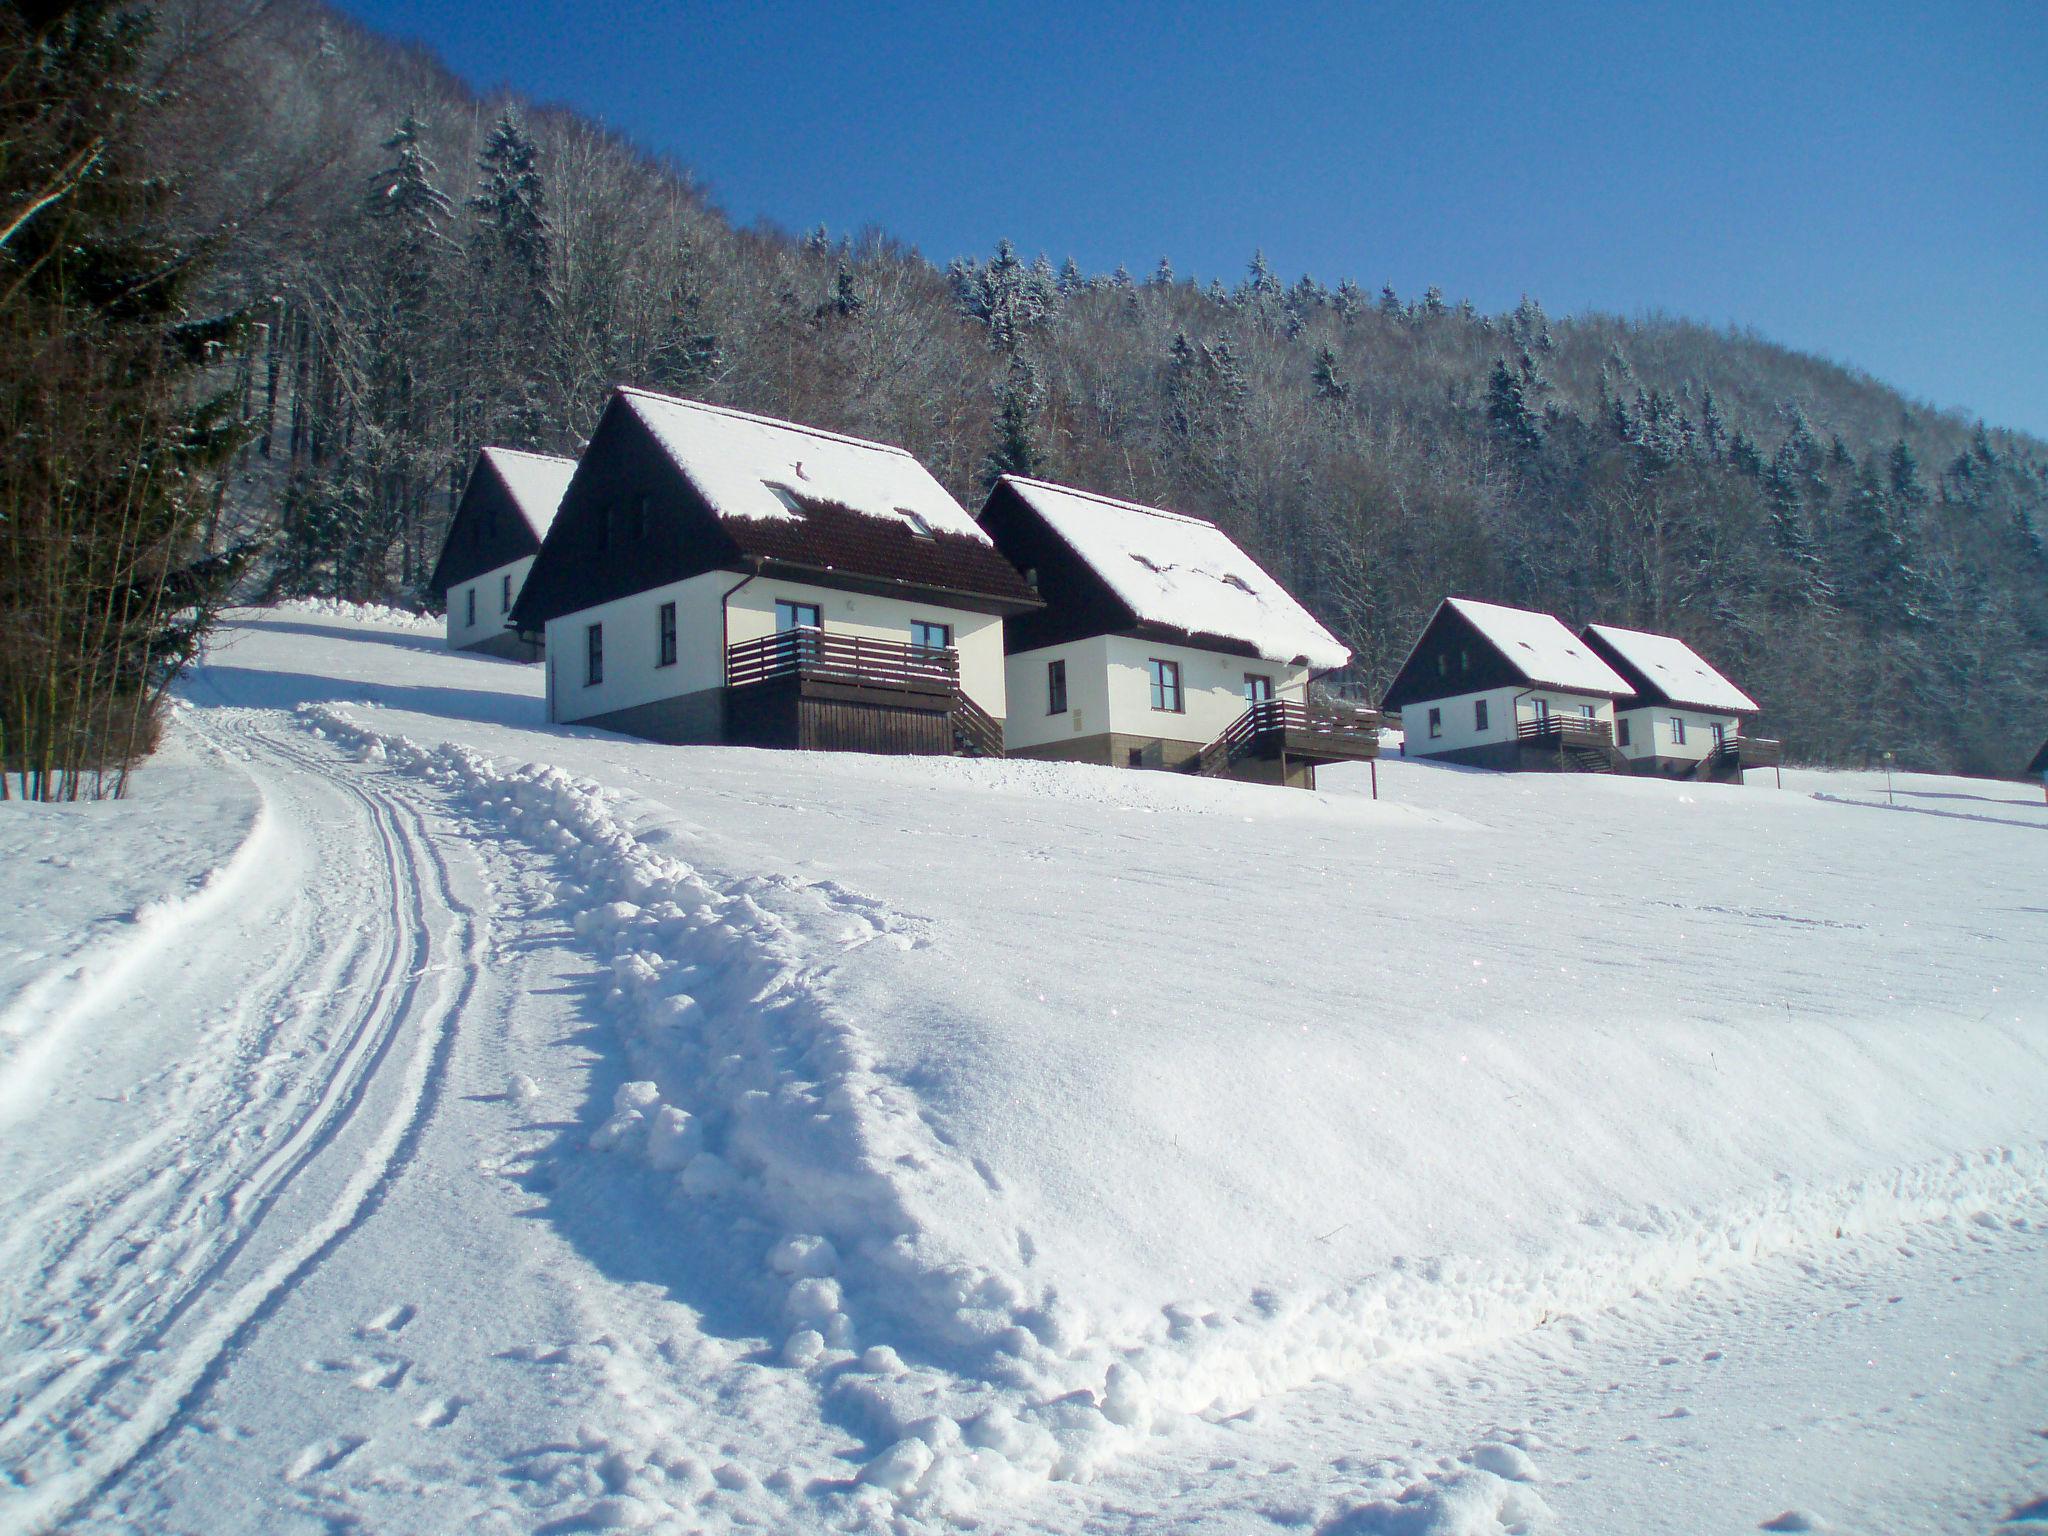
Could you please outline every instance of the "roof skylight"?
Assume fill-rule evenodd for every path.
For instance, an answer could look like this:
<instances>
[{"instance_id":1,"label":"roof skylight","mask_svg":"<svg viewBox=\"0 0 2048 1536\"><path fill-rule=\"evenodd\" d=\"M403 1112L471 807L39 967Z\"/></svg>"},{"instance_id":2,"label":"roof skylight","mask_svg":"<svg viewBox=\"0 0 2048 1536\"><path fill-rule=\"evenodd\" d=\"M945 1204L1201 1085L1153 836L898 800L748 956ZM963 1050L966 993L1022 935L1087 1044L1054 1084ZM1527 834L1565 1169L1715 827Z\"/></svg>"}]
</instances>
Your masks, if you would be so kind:
<instances>
[{"instance_id":1,"label":"roof skylight","mask_svg":"<svg viewBox=\"0 0 2048 1536\"><path fill-rule=\"evenodd\" d=\"M766 487L788 511L799 516L803 515L804 509L795 491L788 486L775 482L763 482Z\"/></svg>"}]
</instances>

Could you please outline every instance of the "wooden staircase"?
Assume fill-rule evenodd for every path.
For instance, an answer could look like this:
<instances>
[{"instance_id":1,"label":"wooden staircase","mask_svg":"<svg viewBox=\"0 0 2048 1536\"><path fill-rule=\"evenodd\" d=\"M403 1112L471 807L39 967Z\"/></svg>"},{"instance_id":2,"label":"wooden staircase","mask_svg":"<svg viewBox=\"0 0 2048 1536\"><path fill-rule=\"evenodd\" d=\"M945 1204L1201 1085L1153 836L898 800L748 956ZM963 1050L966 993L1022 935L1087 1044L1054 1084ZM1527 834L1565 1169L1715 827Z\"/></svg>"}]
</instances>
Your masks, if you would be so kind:
<instances>
[{"instance_id":1,"label":"wooden staircase","mask_svg":"<svg viewBox=\"0 0 2048 1536\"><path fill-rule=\"evenodd\" d=\"M1615 744L1612 726L1606 722L1574 715L1551 714L1518 721L1517 738L1524 747L1556 753L1560 770L1587 773L1630 774L1633 770L1628 759Z\"/></svg>"},{"instance_id":2,"label":"wooden staircase","mask_svg":"<svg viewBox=\"0 0 2048 1536\"><path fill-rule=\"evenodd\" d=\"M1002 758L1006 755L1001 725L961 689L956 687L948 719L956 754L968 757Z\"/></svg>"}]
</instances>

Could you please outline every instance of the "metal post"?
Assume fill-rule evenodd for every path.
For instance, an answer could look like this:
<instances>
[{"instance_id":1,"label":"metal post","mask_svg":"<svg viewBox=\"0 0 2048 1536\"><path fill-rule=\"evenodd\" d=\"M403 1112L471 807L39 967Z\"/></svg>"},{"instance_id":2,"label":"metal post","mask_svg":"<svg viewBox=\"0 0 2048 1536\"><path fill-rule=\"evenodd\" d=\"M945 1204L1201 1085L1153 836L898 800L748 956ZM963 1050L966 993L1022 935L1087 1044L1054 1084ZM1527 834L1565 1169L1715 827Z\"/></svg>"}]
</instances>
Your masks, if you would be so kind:
<instances>
[{"instance_id":1,"label":"metal post","mask_svg":"<svg viewBox=\"0 0 2048 1536\"><path fill-rule=\"evenodd\" d=\"M1368 760L1371 774L1371 798L1376 801L1378 797L1377 792L1377 764L1376 757Z\"/></svg>"},{"instance_id":2,"label":"metal post","mask_svg":"<svg viewBox=\"0 0 2048 1536\"><path fill-rule=\"evenodd\" d=\"M1887 805L1894 805L1892 779L1892 769L1894 758L1894 752L1887 750L1882 755L1885 768L1887 784Z\"/></svg>"}]
</instances>

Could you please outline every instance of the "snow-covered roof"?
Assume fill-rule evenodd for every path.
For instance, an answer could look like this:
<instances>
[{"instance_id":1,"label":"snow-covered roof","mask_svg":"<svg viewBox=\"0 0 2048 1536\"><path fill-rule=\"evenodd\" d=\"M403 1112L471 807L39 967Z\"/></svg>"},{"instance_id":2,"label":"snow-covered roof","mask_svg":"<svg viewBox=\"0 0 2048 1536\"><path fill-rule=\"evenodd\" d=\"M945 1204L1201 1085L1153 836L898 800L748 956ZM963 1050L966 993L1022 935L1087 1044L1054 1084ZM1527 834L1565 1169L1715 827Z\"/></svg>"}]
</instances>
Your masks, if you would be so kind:
<instances>
[{"instance_id":1,"label":"snow-covered roof","mask_svg":"<svg viewBox=\"0 0 2048 1536\"><path fill-rule=\"evenodd\" d=\"M1588 648L1587 644L1552 615L1451 596L1444 601L1468 621L1532 683L1577 692L1624 696L1634 692L1626 681Z\"/></svg>"},{"instance_id":2,"label":"snow-covered roof","mask_svg":"<svg viewBox=\"0 0 2048 1536\"><path fill-rule=\"evenodd\" d=\"M576 468L575 459L495 446L482 449L483 457L491 463L521 515L538 539L545 539Z\"/></svg>"},{"instance_id":3,"label":"snow-covered roof","mask_svg":"<svg viewBox=\"0 0 2048 1536\"><path fill-rule=\"evenodd\" d=\"M1606 625L1589 625L1586 633L1596 636L1653 685L1672 703L1708 710L1742 713L1758 711L1761 706L1678 638Z\"/></svg>"},{"instance_id":4,"label":"snow-covered roof","mask_svg":"<svg viewBox=\"0 0 2048 1536\"><path fill-rule=\"evenodd\" d=\"M1300 660L1318 671L1343 666L1351 654L1276 581L1214 524L1199 518L1013 475L1003 478L1061 540L1100 577L1141 622L1247 644L1266 660L1284 664Z\"/></svg>"},{"instance_id":5,"label":"snow-covered roof","mask_svg":"<svg viewBox=\"0 0 2048 1536\"><path fill-rule=\"evenodd\" d=\"M951 533L989 544L987 534L916 458L901 448L845 436L806 426L623 386L617 391L719 518L788 522L803 517L776 488L798 503L823 502L908 526L915 532Z\"/></svg>"}]
</instances>

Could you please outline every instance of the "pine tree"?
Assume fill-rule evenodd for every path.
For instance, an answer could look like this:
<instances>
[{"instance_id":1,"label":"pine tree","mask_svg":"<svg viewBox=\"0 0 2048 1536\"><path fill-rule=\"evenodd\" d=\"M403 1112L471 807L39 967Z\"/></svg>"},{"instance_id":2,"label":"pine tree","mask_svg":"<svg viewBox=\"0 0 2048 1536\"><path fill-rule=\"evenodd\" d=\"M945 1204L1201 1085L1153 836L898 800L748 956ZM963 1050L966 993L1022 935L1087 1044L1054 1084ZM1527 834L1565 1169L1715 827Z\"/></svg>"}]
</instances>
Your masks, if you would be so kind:
<instances>
[{"instance_id":1,"label":"pine tree","mask_svg":"<svg viewBox=\"0 0 2048 1536\"><path fill-rule=\"evenodd\" d=\"M129 766L154 745L168 688L193 659L251 551L208 547L208 513L230 458L246 439L235 388L216 361L242 340L244 316L192 314L207 277L207 252L183 247L171 233L175 188L145 171L146 116L158 103L143 87L152 31L147 12L86 0L30 23L25 12L0 19L0 206L8 210L0 245L0 413L8 450L0 456L0 798L69 799L124 793Z\"/></svg>"},{"instance_id":2,"label":"pine tree","mask_svg":"<svg viewBox=\"0 0 2048 1536\"><path fill-rule=\"evenodd\" d=\"M859 292L852 269L846 261L842 260L837 267L834 285L834 293L827 306L831 314L841 319L851 319L856 317L866 308L866 301Z\"/></svg>"},{"instance_id":3,"label":"pine tree","mask_svg":"<svg viewBox=\"0 0 2048 1536\"><path fill-rule=\"evenodd\" d=\"M1351 393L1351 384L1342 377L1334 351L1326 345L1318 349L1312 376L1312 385L1317 399L1331 405L1341 404Z\"/></svg>"},{"instance_id":4,"label":"pine tree","mask_svg":"<svg viewBox=\"0 0 2048 1536\"><path fill-rule=\"evenodd\" d=\"M1278 299L1282 295L1283 285L1267 264L1262 250L1256 250L1248 266L1246 282L1242 291L1245 297L1253 301Z\"/></svg>"},{"instance_id":5,"label":"pine tree","mask_svg":"<svg viewBox=\"0 0 2048 1536\"><path fill-rule=\"evenodd\" d=\"M1728 444L1727 428L1712 391L1709 387L1703 394L1701 416L1701 435L1706 453L1711 458L1720 458Z\"/></svg>"},{"instance_id":6,"label":"pine tree","mask_svg":"<svg viewBox=\"0 0 2048 1536\"><path fill-rule=\"evenodd\" d=\"M994 429L994 446L983 462L982 475L984 486L993 486L1004 474L1037 475L1043 463L1036 443L1037 421L1045 399L1036 366L1025 348L1011 353L1005 377L998 387Z\"/></svg>"},{"instance_id":7,"label":"pine tree","mask_svg":"<svg viewBox=\"0 0 2048 1536\"><path fill-rule=\"evenodd\" d=\"M546 214L544 184L537 165L538 147L525 133L514 111L508 107L498 118L479 155L479 179L476 193L468 201L488 235L486 250L495 249L518 270L526 286L541 303L546 301L550 271L552 230Z\"/></svg>"},{"instance_id":8,"label":"pine tree","mask_svg":"<svg viewBox=\"0 0 2048 1536\"><path fill-rule=\"evenodd\" d=\"M1525 380L1522 373L1510 369L1505 359L1497 357L1488 380L1486 414L1496 434L1511 447L1523 453L1532 453L1541 448L1543 439L1541 430L1526 400Z\"/></svg>"},{"instance_id":9,"label":"pine tree","mask_svg":"<svg viewBox=\"0 0 2048 1536\"><path fill-rule=\"evenodd\" d=\"M1381 314L1391 317L1400 317L1404 312L1403 304L1392 284L1388 282L1381 290L1378 302L1378 307Z\"/></svg>"},{"instance_id":10,"label":"pine tree","mask_svg":"<svg viewBox=\"0 0 2048 1536\"><path fill-rule=\"evenodd\" d=\"M1422 302L1422 314L1431 319L1441 318L1450 312L1440 288L1432 284L1426 290Z\"/></svg>"},{"instance_id":11,"label":"pine tree","mask_svg":"<svg viewBox=\"0 0 2048 1536\"><path fill-rule=\"evenodd\" d=\"M1172 287L1176 280L1174 270L1168 257L1162 255L1150 280L1153 286L1162 287Z\"/></svg>"}]
</instances>

